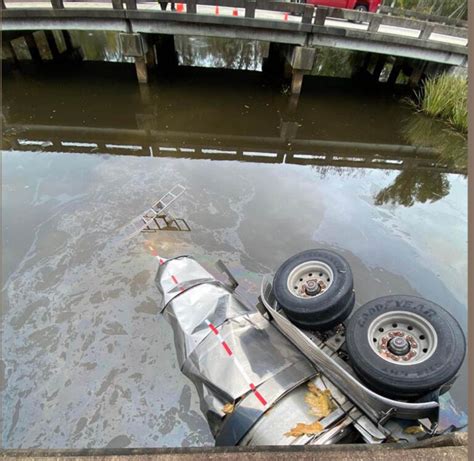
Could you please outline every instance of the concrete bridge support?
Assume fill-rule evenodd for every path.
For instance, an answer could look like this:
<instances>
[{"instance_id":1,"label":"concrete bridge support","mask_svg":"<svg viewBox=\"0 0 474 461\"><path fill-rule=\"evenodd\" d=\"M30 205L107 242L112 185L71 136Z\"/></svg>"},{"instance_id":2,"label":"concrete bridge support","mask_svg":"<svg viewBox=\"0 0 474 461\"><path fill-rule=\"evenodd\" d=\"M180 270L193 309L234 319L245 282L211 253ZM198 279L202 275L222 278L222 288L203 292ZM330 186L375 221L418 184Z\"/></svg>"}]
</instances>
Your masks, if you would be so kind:
<instances>
[{"instance_id":1,"label":"concrete bridge support","mask_svg":"<svg viewBox=\"0 0 474 461\"><path fill-rule=\"evenodd\" d=\"M14 59L17 61L34 61L36 62L41 60L41 56L35 41L33 34L29 33L15 38L10 41L10 42L13 53Z\"/></svg>"},{"instance_id":2,"label":"concrete bridge support","mask_svg":"<svg viewBox=\"0 0 474 461\"><path fill-rule=\"evenodd\" d=\"M61 59L69 59L78 57L82 60L82 56L78 49L74 47L70 37L69 32L58 30L41 30L30 32L23 32L15 34L4 34L2 44L4 59L10 60L17 63L30 61L36 63Z\"/></svg>"},{"instance_id":3,"label":"concrete bridge support","mask_svg":"<svg viewBox=\"0 0 474 461\"><path fill-rule=\"evenodd\" d=\"M316 54L315 48L302 46L294 46L289 49L289 53L287 53L287 57L291 70L291 95L299 95L301 92L304 74L311 71L314 65Z\"/></svg>"},{"instance_id":4,"label":"concrete bridge support","mask_svg":"<svg viewBox=\"0 0 474 461\"><path fill-rule=\"evenodd\" d=\"M381 74L389 58L387 55L370 53L367 53L360 62L360 64L355 66L352 77L358 79L362 81L373 82L379 82Z\"/></svg>"},{"instance_id":5,"label":"concrete bridge support","mask_svg":"<svg viewBox=\"0 0 474 461\"><path fill-rule=\"evenodd\" d=\"M396 82L401 71L402 71L404 63L404 59L402 58L396 58L395 63L394 61L393 66L388 78L387 82L388 84L393 86Z\"/></svg>"},{"instance_id":6,"label":"concrete bridge support","mask_svg":"<svg viewBox=\"0 0 474 461\"><path fill-rule=\"evenodd\" d=\"M2 63L5 62L12 63L15 59L15 54L12 45L10 41L2 40Z\"/></svg>"},{"instance_id":7,"label":"concrete bridge support","mask_svg":"<svg viewBox=\"0 0 474 461\"><path fill-rule=\"evenodd\" d=\"M41 60L45 61L48 60L53 60L59 58L60 52L55 36L52 31L36 31L32 33L37 50L38 49Z\"/></svg>"},{"instance_id":8,"label":"concrete bridge support","mask_svg":"<svg viewBox=\"0 0 474 461\"><path fill-rule=\"evenodd\" d=\"M379 55L376 62L373 72L373 76L374 80L378 82L380 78L380 76L384 68L387 61L387 56L385 55Z\"/></svg>"},{"instance_id":9,"label":"concrete bridge support","mask_svg":"<svg viewBox=\"0 0 474 461\"><path fill-rule=\"evenodd\" d=\"M127 33L120 33L119 37L121 52L124 57L130 57L134 59L137 77L139 83L147 83L149 80L149 71L156 67L163 73L172 71L178 66L178 57L175 46L173 35Z\"/></svg>"},{"instance_id":10,"label":"concrete bridge support","mask_svg":"<svg viewBox=\"0 0 474 461\"><path fill-rule=\"evenodd\" d=\"M148 83L148 73L146 57L148 50L148 46L146 41L142 35L137 33L119 33L119 39L120 47L122 55L125 57L134 59L137 78L139 83Z\"/></svg>"},{"instance_id":11,"label":"concrete bridge support","mask_svg":"<svg viewBox=\"0 0 474 461\"><path fill-rule=\"evenodd\" d=\"M427 61L415 61L412 65L412 70L409 77L409 85L411 88L415 88L419 86L423 78L427 63L425 62Z\"/></svg>"},{"instance_id":12,"label":"concrete bridge support","mask_svg":"<svg viewBox=\"0 0 474 461\"><path fill-rule=\"evenodd\" d=\"M70 32L66 30L56 31L61 35L64 51L61 51L63 57L68 60L77 61L82 61L84 57L83 52L81 47L73 43L73 41Z\"/></svg>"},{"instance_id":13,"label":"concrete bridge support","mask_svg":"<svg viewBox=\"0 0 474 461\"><path fill-rule=\"evenodd\" d=\"M298 46L270 42L268 47L264 56L262 67L262 71L272 76L282 76L286 79L291 80L291 95L300 96L304 74L312 71L315 61L316 51L314 47Z\"/></svg>"}]
</instances>

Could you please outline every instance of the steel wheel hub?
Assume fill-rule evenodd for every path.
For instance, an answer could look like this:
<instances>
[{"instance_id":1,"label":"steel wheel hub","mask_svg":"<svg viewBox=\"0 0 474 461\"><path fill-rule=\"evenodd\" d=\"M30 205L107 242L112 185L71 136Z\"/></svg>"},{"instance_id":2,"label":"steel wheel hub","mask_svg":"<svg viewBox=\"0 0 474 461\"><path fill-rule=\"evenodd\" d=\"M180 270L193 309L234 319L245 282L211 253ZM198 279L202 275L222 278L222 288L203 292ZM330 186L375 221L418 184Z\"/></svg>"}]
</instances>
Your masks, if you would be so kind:
<instances>
[{"instance_id":1,"label":"steel wheel hub","mask_svg":"<svg viewBox=\"0 0 474 461\"><path fill-rule=\"evenodd\" d=\"M407 311L393 311L381 315L374 320L369 327L368 332L368 340L372 349L382 358L386 361L403 365L411 365L425 361L436 351L438 338L436 332L430 322L426 319L414 313Z\"/></svg>"},{"instance_id":2,"label":"steel wheel hub","mask_svg":"<svg viewBox=\"0 0 474 461\"><path fill-rule=\"evenodd\" d=\"M396 355L403 356L409 353L411 348L410 343L405 338L401 336L396 336L398 337L394 337L388 342L387 347L390 352Z\"/></svg>"},{"instance_id":3,"label":"steel wheel hub","mask_svg":"<svg viewBox=\"0 0 474 461\"><path fill-rule=\"evenodd\" d=\"M289 274L287 281L288 290L295 296L301 298L307 298L319 296L327 290L333 284L333 271L327 264L319 261L307 261L296 266Z\"/></svg>"}]
</instances>

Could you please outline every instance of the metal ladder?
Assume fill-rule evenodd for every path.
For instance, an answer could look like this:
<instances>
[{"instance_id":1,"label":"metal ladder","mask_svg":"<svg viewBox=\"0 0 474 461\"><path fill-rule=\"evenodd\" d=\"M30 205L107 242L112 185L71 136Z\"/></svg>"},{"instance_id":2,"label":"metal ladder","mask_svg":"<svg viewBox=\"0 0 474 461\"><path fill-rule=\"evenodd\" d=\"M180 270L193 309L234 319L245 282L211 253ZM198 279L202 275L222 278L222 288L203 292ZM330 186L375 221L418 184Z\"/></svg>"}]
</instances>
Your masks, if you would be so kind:
<instances>
[{"instance_id":1,"label":"metal ladder","mask_svg":"<svg viewBox=\"0 0 474 461\"><path fill-rule=\"evenodd\" d=\"M129 239L134 237L144 230L157 230L150 226L154 221L156 225L155 218L163 216L165 211L186 191L185 187L179 184L177 184L159 199L153 206L136 218L127 226L127 230L132 229L125 239Z\"/></svg>"}]
</instances>

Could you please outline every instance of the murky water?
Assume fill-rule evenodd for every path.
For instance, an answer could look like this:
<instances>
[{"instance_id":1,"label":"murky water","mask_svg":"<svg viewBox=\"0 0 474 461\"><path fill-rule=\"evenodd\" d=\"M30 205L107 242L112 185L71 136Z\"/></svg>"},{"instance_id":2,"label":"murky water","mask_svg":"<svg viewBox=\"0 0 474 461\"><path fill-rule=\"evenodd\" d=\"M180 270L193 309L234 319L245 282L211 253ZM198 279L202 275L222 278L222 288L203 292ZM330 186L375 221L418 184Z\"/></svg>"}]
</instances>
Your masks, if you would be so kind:
<instances>
[{"instance_id":1,"label":"murky water","mask_svg":"<svg viewBox=\"0 0 474 461\"><path fill-rule=\"evenodd\" d=\"M274 272L281 262L295 252L314 247L331 248L345 256L353 268L358 306L378 296L396 292L424 296L448 308L462 325L466 325L467 259L467 184L465 175L465 140L448 134L443 126L417 116L390 93L363 92L347 82L308 78L297 108L259 73L182 68L173 78L160 78L140 91L130 64L85 64L68 68L46 66L30 76L14 72L5 74L3 83L5 128L2 159L3 349L3 447L96 447L209 445L213 444L193 387L176 366L172 333L158 313L153 279L157 264L143 245L150 239L164 257L190 253L210 268L218 258L226 262L253 298L263 274ZM188 189L173 209L175 217L185 219L190 231L165 230L118 245L112 240L120 228L177 182ZM452 391L461 408L466 408L466 373L465 368Z\"/></svg>"}]
</instances>

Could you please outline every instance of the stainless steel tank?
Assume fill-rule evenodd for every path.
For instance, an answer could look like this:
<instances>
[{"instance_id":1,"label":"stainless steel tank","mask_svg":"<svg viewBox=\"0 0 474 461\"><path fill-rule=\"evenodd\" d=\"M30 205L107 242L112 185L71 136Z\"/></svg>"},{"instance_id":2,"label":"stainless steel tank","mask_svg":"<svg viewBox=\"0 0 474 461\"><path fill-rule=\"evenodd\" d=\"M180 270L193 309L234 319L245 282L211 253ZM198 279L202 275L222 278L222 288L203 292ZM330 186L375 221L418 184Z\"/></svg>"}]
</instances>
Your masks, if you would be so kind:
<instances>
[{"instance_id":1,"label":"stainless steel tank","mask_svg":"<svg viewBox=\"0 0 474 461\"><path fill-rule=\"evenodd\" d=\"M200 407L208 422L218 446L247 445L286 445L327 444L354 438L370 443L382 443L389 437L412 442L417 436L404 434L404 428L415 423L411 421L393 420L392 415L397 412L413 421L438 412L440 403L431 401L416 403L397 402L378 395L366 388L355 379L350 368L339 356L340 338L323 342L316 337L310 339L280 315L264 300L261 312L244 301L231 286L219 281L190 256L163 259L155 253L159 266L155 280L160 296L159 303L161 312L173 329L177 358L181 371L194 383L200 398ZM429 420L420 419L421 423L428 432L432 427ZM452 411L448 400L447 411Z\"/></svg>"}]
</instances>

